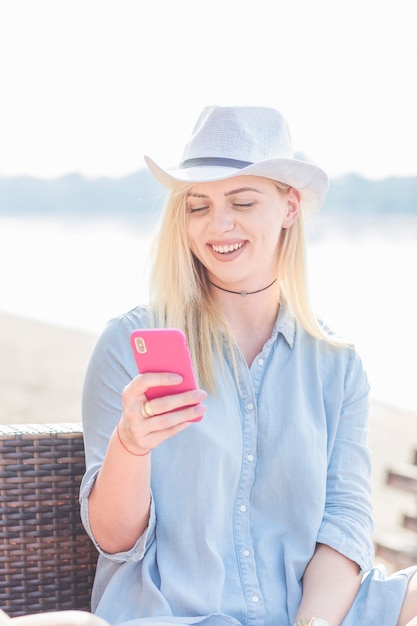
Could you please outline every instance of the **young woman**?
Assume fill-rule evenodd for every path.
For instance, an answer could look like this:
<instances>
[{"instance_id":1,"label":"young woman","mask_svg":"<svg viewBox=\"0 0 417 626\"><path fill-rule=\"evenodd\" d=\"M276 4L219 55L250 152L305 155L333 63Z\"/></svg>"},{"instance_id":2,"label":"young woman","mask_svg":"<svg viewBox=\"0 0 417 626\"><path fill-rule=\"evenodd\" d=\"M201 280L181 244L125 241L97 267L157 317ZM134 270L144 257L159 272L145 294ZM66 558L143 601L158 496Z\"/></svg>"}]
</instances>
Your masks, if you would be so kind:
<instances>
[{"instance_id":1,"label":"young woman","mask_svg":"<svg viewBox=\"0 0 417 626\"><path fill-rule=\"evenodd\" d=\"M318 322L309 302L305 268L303 218L323 204L327 191L327 176L316 165L294 159L287 124L278 111L262 107L208 107L201 113L178 170L165 171L146 156L147 165L159 181L171 190L155 248L150 305L135 309L110 322L98 342L87 370L83 405L87 469L81 489L81 507L84 524L100 554L93 594L93 610L113 624L185 624L262 626L417 625L417 566L387 578L381 568L373 568L372 523L369 452L367 446L368 383L360 359L352 346L337 340ZM175 372L138 374L129 341L132 330L149 327L174 327L186 332L200 389L147 400L146 391L156 385L177 385L181 379Z\"/></svg>"}]
</instances>

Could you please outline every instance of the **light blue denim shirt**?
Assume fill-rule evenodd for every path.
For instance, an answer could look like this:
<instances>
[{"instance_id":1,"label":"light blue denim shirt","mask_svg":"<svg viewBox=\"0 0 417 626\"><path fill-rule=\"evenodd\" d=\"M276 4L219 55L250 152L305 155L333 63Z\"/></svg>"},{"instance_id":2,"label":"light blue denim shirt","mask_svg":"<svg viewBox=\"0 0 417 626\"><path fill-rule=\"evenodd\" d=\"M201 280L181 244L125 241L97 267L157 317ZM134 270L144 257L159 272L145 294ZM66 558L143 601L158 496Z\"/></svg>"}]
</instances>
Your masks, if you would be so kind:
<instances>
[{"instance_id":1,"label":"light blue denim shirt","mask_svg":"<svg viewBox=\"0 0 417 626\"><path fill-rule=\"evenodd\" d=\"M272 335L249 369L242 356L238 364L239 386L236 382L228 354L224 371L218 369L217 393L206 398L207 412L202 420L152 451L152 505L148 529L129 552L110 555L100 552L93 596L93 609L112 624L131 623L199 623L209 626L240 623L246 626L288 626L294 619L301 598L303 574L318 542L328 545L357 563L365 573L373 564L371 493L370 489L370 455L367 445L368 383L360 359L352 347L337 348L306 333L283 304ZM129 341L130 331L149 326L147 310L140 307L110 322L98 342L88 367L83 398L83 413L87 468L81 488L82 521L94 542L88 520L88 496L103 459L110 436L121 414L121 391L137 373ZM376 585L382 574L375 570L368 575L345 623L357 625L372 606L385 608ZM385 610L392 612L392 620L377 623L395 625L407 578L406 574L396 581L398 601L391 599Z\"/></svg>"}]
</instances>

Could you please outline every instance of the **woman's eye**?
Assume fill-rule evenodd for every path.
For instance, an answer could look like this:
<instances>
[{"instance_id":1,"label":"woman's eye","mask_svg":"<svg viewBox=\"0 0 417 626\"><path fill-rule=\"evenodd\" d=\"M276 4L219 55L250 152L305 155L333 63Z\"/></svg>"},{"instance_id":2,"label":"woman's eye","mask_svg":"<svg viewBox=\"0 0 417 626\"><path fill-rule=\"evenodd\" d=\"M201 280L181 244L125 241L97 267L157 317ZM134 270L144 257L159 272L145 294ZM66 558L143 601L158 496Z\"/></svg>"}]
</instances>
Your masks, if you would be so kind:
<instances>
[{"instance_id":1,"label":"woman's eye","mask_svg":"<svg viewBox=\"0 0 417 626\"><path fill-rule=\"evenodd\" d=\"M189 207L188 209L189 213L194 213L201 212L207 209L209 207L205 206L201 206L199 207Z\"/></svg>"},{"instance_id":2,"label":"woman's eye","mask_svg":"<svg viewBox=\"0 0 417 626\"><path fill-rule=\"evenodd\" d=\"M254 207L255 202L249 201L251 202L242 202L238 203L236 202L235 201L234 206L238 208L243 208L243 209L252 207L253 205Z\"/></svg>"}]
</instances>

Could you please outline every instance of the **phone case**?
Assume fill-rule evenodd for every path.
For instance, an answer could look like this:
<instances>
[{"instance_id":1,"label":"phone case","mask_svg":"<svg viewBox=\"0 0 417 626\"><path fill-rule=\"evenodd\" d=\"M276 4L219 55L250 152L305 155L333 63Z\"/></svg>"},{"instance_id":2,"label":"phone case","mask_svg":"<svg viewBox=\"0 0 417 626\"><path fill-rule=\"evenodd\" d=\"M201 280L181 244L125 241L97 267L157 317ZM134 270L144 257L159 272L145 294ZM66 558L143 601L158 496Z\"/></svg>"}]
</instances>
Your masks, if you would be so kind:
<instances>
[{"instance_id":1,"label":"phone case","mask_svg":"<svg viewBox=\"0 0 417 626\"><path fill-rule=\"evenodd\" d=\"M144 329L132 331L130 339L139 373L156 372L170 372L179 374L184 378L180 384L171 386L152 387L145 393L149 400L159 397L191 390L197 388L190 355L185 335L180 329Z\"/></svg>"}]
</instances>

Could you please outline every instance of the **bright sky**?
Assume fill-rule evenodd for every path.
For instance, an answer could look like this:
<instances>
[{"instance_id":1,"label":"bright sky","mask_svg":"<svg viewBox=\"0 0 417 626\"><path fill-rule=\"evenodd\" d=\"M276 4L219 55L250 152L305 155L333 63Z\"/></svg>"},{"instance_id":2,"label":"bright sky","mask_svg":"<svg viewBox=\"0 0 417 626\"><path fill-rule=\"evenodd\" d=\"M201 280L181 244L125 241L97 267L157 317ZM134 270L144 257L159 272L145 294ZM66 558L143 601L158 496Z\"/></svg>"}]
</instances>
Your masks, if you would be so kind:
<instances>
[{"instance_id":1,"label":"bright sky","mask_svg":"<svg viewBox=\"0 0 417 626\"><path fill-rule=\"evenodd\" d=\"M416 77L417 49L417 0L204 0L0 0L0 176L27 174L49 178L76 171L89 176L122 176L143 167L142 154L148 153L162 164L176 164L198 114L208 104L263 104L281 109L291 125L295 150L303 152L333 176L353 170L371 178L392 175L417 175L417 100Z\"/></svg>"}]
</instances>

